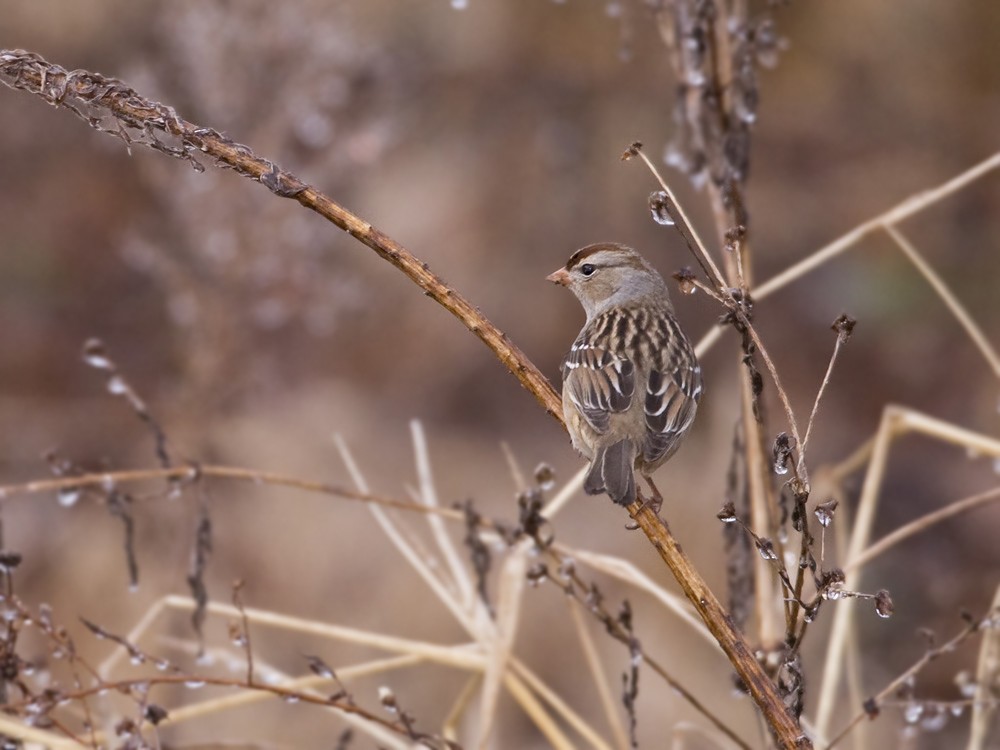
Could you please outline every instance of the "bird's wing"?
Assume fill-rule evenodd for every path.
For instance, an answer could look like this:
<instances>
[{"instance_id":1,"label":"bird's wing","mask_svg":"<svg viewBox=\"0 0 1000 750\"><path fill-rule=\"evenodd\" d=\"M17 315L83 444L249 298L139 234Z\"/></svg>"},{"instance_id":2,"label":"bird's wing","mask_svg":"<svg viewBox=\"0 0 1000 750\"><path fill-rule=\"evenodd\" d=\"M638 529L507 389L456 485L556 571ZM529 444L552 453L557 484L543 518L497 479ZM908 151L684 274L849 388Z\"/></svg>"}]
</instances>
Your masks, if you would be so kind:
<instances>
[{"instance_id":1,"label":"bird's wing","mask_svg":"<svg viewBox=\"0 0 1000 750\"><path fill-rule=\"evenodd\" d=\"M679 439L690 426L694 419L698 401L702 392L702 379L701 370L687 341L675 326L670 346L654 354L656 362L650 371L645 394L645 418L647 430L643 446L643 458L647 463L655 464L670 455L679 446Z\"/></svg>"},{"instance_id":2,"label":"bird's wing","mask_svg":"<svg viewBox=\"0 0 1000 750\"><path fill-rule=\"evenodd\" d=\"M589 344L577 342L563 361L563 380L566 395L583 416L587 422L597 433L602 434L608 432L610 415L626 411L630 406L635 389L634 366L629 359L616 356L607 350Z\"/></svg>"}]
</instances>

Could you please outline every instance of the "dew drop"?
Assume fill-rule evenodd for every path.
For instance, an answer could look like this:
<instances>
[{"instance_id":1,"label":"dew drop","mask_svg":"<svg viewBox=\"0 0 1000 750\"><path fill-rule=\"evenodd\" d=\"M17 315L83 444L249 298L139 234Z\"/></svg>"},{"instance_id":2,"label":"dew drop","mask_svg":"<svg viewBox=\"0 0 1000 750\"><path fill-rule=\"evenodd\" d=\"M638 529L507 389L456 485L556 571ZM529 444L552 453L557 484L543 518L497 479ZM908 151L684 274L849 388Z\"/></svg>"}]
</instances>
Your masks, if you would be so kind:
<instances>
[{"instance_id":1,"label":"dew drop","mask_svg":"<svg viewBox=\"0 0 1000 750\"><path fill-rule=\"evenodd\" d=\"M939 731L946 726L948 719L948 712L944 710L940 707L936 707L933 711L926 712L926 716L921 722L921 728L927 731Z\"/></svg>"},{"instance_id":2,"label":"dew drop","mask_svg":"<svg viewBox=\"0 0 1000 750\"><path fill-rule=\"evenodd\" d=\"M122 377L116 374L109 378L107 385L107 389L111 394L118 395L124 394L128 389L127 385Z\"/></svg>"},{"instance_id":3,"label":"dew drop","mask_svg":"<svg viewBox=\"0 0 1000 750\"><path fill-rule=\"evenodd\" d=\"M913 724L919 721L924 712L924 708L922 704L916 703L909 703L904 710L904 720L908 723Z\"/></svg>"},{"instance_id":4,"label":"dew drop","mask_svg":"<svg viewBox=\"0 0 1000 750\"><path fill-rule=\"evenodd\" d=\"M756 543L759 554L765 561L778 561L778 556L771 540L766 538L762 538Z\"/></svg>"},{"instance_id":5,"label":"dew drop","mask_svg":"<svg viewBox=\"0 0 1000 750\"><path fill-rule=\"evenodd\" d=\"M843 592L839 584L837 585L832 584L825 589L822 594L823 598L830 601L836 601L841 599L843 595Z\"/></svg>"},{"instance_id":6,"label":"dew drop","mask_svg":"<svg viewBox=\"0 0 1000 750\"><path fill-rule=\"evenodd\" d=\"M814 511L815 516L822 527L829 527L833 520L838 503L837 499L832 499L818 505Z\"/></svg>"},{"instance_id":7,"label":"dew drop","mask_svg":"<svg viewBox=\"0 0 1000 750\"><path fill-rule=\"evenodd\" d=\"M71 507L75 505L82 495L82 491L76 487L58 489L57 495L57 499L61 507Z\"/></svg>"},{"instance_id":8,"label":"dew drop","mask_svg":"<svg viewBox=\"0 0 1000 750\"><path fill-rule=\"evenodd\" d=\"M735 509L735 505L731 502L727 502L719 512L716 517L722 522L728 524L734 523L738 520Z\"/></svg>"},{"instance_id":9,"label":"dew drop","mask_svg":"<svg viewBox=\"0 0 1000 750\"><path fill-rule=\"evenodd\" d=\"M653 220L657 223L664 226L671 226L675 224L669 209L670 205L670 201L665 191L660 190L651 193L648 200L651 213Z\"/></svg>"},{"instance_id":10,"label":"dew drop","mask_svg":"<svg viewBox=\"0 0 1000 750\"><path fill-rule=\"evenodd\" d=\"M83 350L83 358L86 364L92 367L99 369L107 370L113 367L112 363L106 352L103 342L98 339L90 339L85 342Z\"/></svg>"},{"instance_id":11,"label":"dew drop","mask_svg":"<svg viewBox=\"0 0 1000 750\"><path fill-rule=\"evenodd\" d=\"M892 616L894 609L894 604L888 591L884 589L877 591L875 598L875 608L878 616L885 619Z\"/></svg>"},{"instance_id":12,"label":"dew drop","mask_svg":"<svg viewBox=\"0 0 1000 750\"><path fill-rule=\"evenodd\" d=\"M538 465L534 471L534 478L539 488L544 491L551 490L555 485L555 472L551 465L543 462Z\"/></svg>"},{"instance_id":13,"label":"dew drop","mask_svg":"<svg viewBox=\"0 0 1000 750\"><path fill-rule=\"evenodd\" d=\"M965 698L971 698L975 696L977 689L977 684L968 670L962 670L955 675L955 682L961 694Z\"/></svg>"}]
</instances>

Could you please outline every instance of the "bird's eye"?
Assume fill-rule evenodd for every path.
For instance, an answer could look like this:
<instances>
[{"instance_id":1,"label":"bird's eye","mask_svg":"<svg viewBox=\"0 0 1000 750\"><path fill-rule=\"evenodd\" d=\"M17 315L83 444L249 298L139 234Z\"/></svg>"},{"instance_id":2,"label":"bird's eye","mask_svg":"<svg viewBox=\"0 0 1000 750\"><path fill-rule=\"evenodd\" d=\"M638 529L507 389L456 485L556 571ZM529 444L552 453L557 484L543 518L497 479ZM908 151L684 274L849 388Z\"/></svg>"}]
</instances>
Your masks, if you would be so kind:
<instances>
[{"instance_id":1,"label":"bird's eye","mask_svg":"<svg viewBox=\"0 0 1000 750\"><path fill-rule=\"evenodd\" d=\"M585 276L589 277L596 271L596 267L592 264L583 264L580 268L581 273Z\"/></svg>"}]
</instances>

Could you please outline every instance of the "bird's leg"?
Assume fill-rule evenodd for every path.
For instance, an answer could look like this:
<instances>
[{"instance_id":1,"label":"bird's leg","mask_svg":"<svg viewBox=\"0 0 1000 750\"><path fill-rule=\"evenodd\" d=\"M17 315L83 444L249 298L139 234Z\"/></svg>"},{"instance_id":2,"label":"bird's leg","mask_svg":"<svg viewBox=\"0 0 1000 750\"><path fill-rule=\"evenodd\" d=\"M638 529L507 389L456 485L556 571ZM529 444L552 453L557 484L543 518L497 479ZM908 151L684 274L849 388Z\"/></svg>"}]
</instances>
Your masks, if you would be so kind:
<instances>
[{"instance_id":1,"label":"bird's leg","mask_svg":"<svg viewBox=\"0 0 1000 750\"><path fill-rule=\"evenodd\" d=\"M644 477L652 492L652 496L644 501L644 505L649 507L653 510L654 514L659 515L663 502L663 497L650 476L646 476Z\"/></svg>"},{"instance_id":2,"label":"bird's leg","mask_svg":"<svg viewBox=\"0 0 1000 750\"><path fill-rule=\"evenodd\" d=\"M641 491L637 487L637 499L642 503L639 508L640 511L645 508L650 508L654 514L658 516L663 503L663 499L661 494L653 482L651 478L647 476L645 478L652 491L652 495L646 498ZM639 527L635 520L625 525L627 530L635 530Z\"/></svg>"}]
</instances>

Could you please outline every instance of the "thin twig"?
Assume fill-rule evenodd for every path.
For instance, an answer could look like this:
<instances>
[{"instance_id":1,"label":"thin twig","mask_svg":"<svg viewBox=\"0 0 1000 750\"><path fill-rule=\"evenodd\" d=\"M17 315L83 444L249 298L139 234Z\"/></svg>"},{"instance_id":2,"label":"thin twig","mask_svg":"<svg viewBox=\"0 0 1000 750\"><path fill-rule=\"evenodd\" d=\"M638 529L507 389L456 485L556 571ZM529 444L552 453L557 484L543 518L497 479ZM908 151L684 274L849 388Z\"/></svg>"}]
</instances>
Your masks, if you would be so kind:
<instances>
[{"instance_id":1,"label":"thin twig","mask_svg":"<svg viewBox=\"0 0 1000 750\"><path fill-rule=\"evenodd\" d=\"M254 683L254 667L252 646L249 625L249 620L244 605L242 597L242 590L245 584L244 580L237 580L233 585L232 598L233 604L240 613L242 631L239 635L246 655L247 667L246 684L251 687Z\"/></svg>"},{"instance_id":2,"label":"thin twig","mask_svg":"<svg viewBox=\"0 0 1000 750\"><path fill-rule=\"evenodd\" d=\"M854 321L842 314L834 323L832 327L837 333L834 349L831 355L827 369L816 396L808 421L805 435L799 449L798 468L800 472L805 471L805 459L807 446L822 397L830 381L834 367L842 346L849 338L854 326Z\"/></svg>"},{"instance_id":3,"label":"thin twig","mask_svg":"<svg viewBox=\"0 0 1000 750\"><path fill-rule=\"evenodd\" d=\"M871 715L871 711L881 705L886 697L893 693L911 677L917 674L929 663L941 655L955 650L958 645L980 630L982 626L982 621L972 620L959 633L947 642L938 647L928 648L922 656L911 666L893 680L877 694L866 702L866 706L851 719L841 732L834 736L826 746L826 750L831 750L863 720Z\"/></svg>"},{"instance_id":4,"label":"thin twig","mask_svg":"<svg viewBox=\"0 0 1000 750\"><path fill-rule=\"evenodd\" d=\"M288 475L238 467L208 465L109 471L78 476L38 480L17 484L0 486L0 496L5 498L23 495L47 494L64 489L104 486L109 483L118 484L166 479L196 481L201 477L209 477L247 481L257 485L283 486L337 497L341 499L374 504L417 513L438 515L450 520L463 521L465 516L460 510L425 505L421 503L360 492L323 482L306 480Z\"/></svg>"},{"instance_id":5,"label":"thin twig","mask_svg":"<svg viewBox=\"0 0 1000 750\"><path fill-rule=\"evenodd\" d=\"M870 546L854 558L847 561L843 568L845 572L853 572L902 542L929 529L945 520L971 510L1000 500L1000 487L953 502L944 507L926 514L917 519L899 527Z\"/></svg>"},{"instance_id":6,"label":"thin twig","mask_svg":"<svg viewBox=\"0 0 1000 750\"><path fill-rule=\"evenodd\" d=\"M179 117L172 108L148 100L120 81L84 71L69 72L23 50L1 50L0 55L0 83L39 96L51 104L67 108L93 126L101 127L104 120L93 113L114 118L119 126L106 131L120 138L126 133L132 145L144 145L203 167L197 159L206 157L266 186L277 196L292 199L318 213L360 241L398 269L483 341L553 418L562 421L560 396L532 362L486 317L405 248L310 185L211 128L200 127ZM811 746L739 632L663 523L649 508L641 508L637 502L628 510L660 553L737 670L770 725L782 748L807 748Z\"/></svg>"},{"instance_id":7,"label":"thin twig","mask_svg":"<svg viewBox=\"0 0 1000 750\"><path fill-rule=\"evenodd\" d=\"M861 224L832 242L824 246L799 262L756 287L753 291L754 298L760 300L823 264L833 257L858 243L863 237L896 224L918 213L994 170L1000 168L1000 151L937 187L914 194L883 213Z\"/></svg>"},{"instance_id":8,"label":"thin twig","mask_svg":"<svg viewBox=\"0 0 1000 750\"><path fill-rule=\"evenodd\" d=\"M933 270L916 249L894 224L886 223L885 230L938 294L987 361L996 377L1000 378L1000 357L983 332L955 295L951 291L937 273Z\"/></svg>"},{"instance_id":9,"label":"thin twig","mask_svg":"<svg viewBox=\"0 0 1000 750\"><path fill-rule=\"evenodd\" d=\"M864 238L876 232L898 224L904 220L919 213L1000 167L1000 151L936 187L913 195L886 211L855 227L845 234L815 251L796 264L786 269L752 290L750 296L759 301L793 282L859 243ZM695 348L696 354L700 357L718 341L724 330L715 325L699 340Z\"/></svg>"},{"instance_id":10,"label":"thin twig","mask_svg":"<svg viewBox=\"0 0 1000 750\"><path fill-rule=\"evenodd\" d=\"M623 159L627 159L634 155L638 155L652 173L660 185L668 200L665 207L673 220L675 226L685 241L691 253L702 267L710 281L721 291L725 288L724 277L712 258L683 209L682 205L677 201L672 191L655 166L642 150L640 143L635 143L623 155Z\"/></svg>"}]
</instances>

